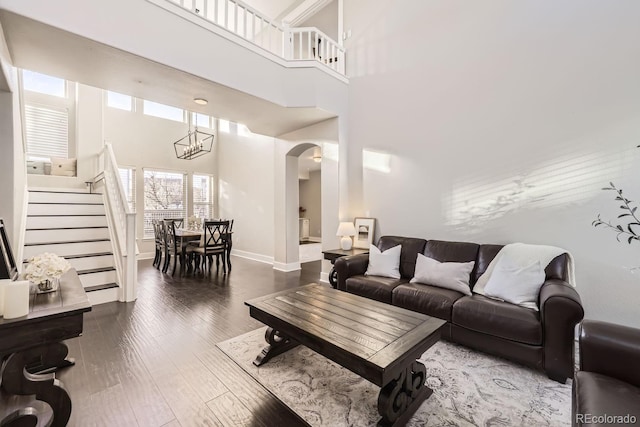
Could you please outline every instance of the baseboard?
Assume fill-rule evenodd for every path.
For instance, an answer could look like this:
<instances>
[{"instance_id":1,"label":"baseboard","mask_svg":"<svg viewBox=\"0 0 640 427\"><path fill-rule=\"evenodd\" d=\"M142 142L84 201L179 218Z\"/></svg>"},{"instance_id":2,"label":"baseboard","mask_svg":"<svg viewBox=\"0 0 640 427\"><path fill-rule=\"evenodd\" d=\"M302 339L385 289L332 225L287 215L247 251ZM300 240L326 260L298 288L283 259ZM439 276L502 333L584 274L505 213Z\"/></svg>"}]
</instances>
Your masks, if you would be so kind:
<instances>
[{"instance_id":1,"label":"baseboard","mask_svg":"<svg viewBox=\"0 0 640 427\"><path fill-rule=\"evenodd\" d=\"M320 275L320 282L329 283L329 273L323 272L321 272Z\"/></svg>"},{"instance_id":2,"label":"baseboard","mask_svg":"<svg viewBox=\"0 0 640 427\"><path fill-rule=\"evenodd\" d=\"M273 261L273 268L276 270L285 272L289 272L296 271L301 269L300 262L288 263L282 263Z\"/></svg>"},{"instance_id":3,"label":"baseboard","mask_svg":"<svg viewBox=\"0 0 640 427\"><path fill-rule=\"evenodd\" d=\"M321 237L314 237L310 236L308 239L308 241L314 242L317 243L321 243L322 241Z\"/></svg>"},{"instance_id":4,"label":"baseboard","mask_svg":"<svg viewBox=\"0 0 640 427\"><path fill-rule=\"evenodd\" d=\"M256 261L269 264L274 264L274 258L270 256L239 250L232 248L231 255Z\"/></svg>"},{"instance_id":5,"label":"baseboard","mask_svg":"<svg viewBox=\"0 0 640 427\"><path fill-rule=\"evenodd\" d=\"M141 253L137 254L136 258L138 261L141 260L151 259L155 258L155 252L143 252L145 253Z\"/></svg>"}]
</instances>

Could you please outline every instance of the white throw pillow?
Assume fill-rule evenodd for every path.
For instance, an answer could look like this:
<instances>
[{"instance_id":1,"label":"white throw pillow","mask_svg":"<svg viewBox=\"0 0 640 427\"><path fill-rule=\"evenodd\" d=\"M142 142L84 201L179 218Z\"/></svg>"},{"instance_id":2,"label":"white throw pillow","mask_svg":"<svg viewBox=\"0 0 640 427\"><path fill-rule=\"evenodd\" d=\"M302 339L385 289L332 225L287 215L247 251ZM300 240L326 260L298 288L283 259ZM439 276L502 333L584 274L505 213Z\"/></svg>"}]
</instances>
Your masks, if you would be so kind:
<instances>
[{"instance_id":1,"label":"white throw pillow","mask_svg":"<svg viewBox=\"0 0 640 427\"><path fill-rule=\"evenodd\" d=\"M27 174L44 175L45 173L44 166L44 162L40 161L27 161Z\"/></svg>"},{"instance_id":2,"label":"white throw pillow","mask_svg":"<svg viewBox=\"0 0 640 427\"><path fill-rule=\"evenodd\" d=\"M374 245L370 245L369 258L369 263L365 275L369 275L386 277L398 279L401 277L399 270L401 249L401 244L382 252Z\"/></svg>"},{"instance_id":3,"label":"white throw pillow","mask_svg":"<svg viewBox=\"0 0 640 427\"><path fill-rule=\"evenodd\" d=\"M450 262L441 262L418 253L414 277L411 279L410 283L420 283L457 291L467 295L471 295L470 284L470 275L473 269L475 262L473 261L464 263Z\"/></svg>"},{"instance_id":4,"label":"white throw pillow","mask_svg":"<svg viewBox=\"0 0 640 427\"><path fill-rule=\"evenodd\" d=\"M53 157L51 159L51 175L58 176L67 176L71 177L76 176L77 162L75 158L68 159Z\"/></svg>"},{"instance_id":5,"label":"white throw pillow","mask_svg":"<svg viewBox=\"0 0 640 427\"><path fill-rule=\"evenodd\" d=\"M508 257L502 257L496 265L485 287L484 291L486 296L495 298L527 308L538 310L537 302L539 291L545 280L545 272L538 260L524 267L519 266L511 262Z\"/></svg>"}]
</instances>

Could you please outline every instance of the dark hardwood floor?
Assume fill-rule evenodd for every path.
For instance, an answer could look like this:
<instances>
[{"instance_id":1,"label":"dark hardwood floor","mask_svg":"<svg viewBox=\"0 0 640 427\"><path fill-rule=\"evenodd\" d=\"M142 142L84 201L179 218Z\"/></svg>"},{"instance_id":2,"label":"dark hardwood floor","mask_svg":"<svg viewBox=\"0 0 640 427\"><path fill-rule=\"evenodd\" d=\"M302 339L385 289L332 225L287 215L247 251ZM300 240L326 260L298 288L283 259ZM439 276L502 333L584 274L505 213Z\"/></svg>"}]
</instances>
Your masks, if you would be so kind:
<instances>
[{"instance_id":1,"label":"dark hardwood floor","mask_svg":"<svg viewBox=\"0 0 640 427\"><path fill-rule=\"evenodd\" d=\"M77 365L57 374L73 399L73 410L69 425L79 427L96 426L302 426L307 425L217 348L216 343L260 327L261 323L249 317L245 300L319 280L320 261L304 264L301 272L284 273L273 270L270 265L233 257L233 271L226 276L216 275L214 266L211 276L167 275L151 267L151 260L139 261L138 300L132 303L109 303L96 306L86 315L83 336L68 342L71 356L76 358Z\"/></svg>"}]
</instances>

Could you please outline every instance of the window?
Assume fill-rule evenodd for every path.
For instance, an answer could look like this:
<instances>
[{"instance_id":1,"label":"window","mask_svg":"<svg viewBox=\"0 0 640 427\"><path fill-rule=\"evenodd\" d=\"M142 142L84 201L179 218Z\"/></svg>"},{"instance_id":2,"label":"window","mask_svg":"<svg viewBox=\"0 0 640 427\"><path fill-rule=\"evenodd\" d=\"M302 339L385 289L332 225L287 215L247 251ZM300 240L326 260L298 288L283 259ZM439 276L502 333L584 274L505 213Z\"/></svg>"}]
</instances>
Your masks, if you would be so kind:
<instances>
[{"instance_id":1,"label":"window","mask_svg":"<svg viewBox=\"0 0 640 427\"><path fill-rule=\"evenodd\" d=\"M27 70L22 70L22 77L23 89L25 90L58 97L67 97L66 88L66 81L62 79L31 71Z\"/></svg>"},{"instance_id":2,"label":"window","mask_svg":"<svg viewBox=\"0 0 640 427\"><path fill-rule=\"evenodd\" d=\"M129 167L119 167L119 173L120 177L128 204L131 212L135 212L136 208L136 179L135 168Z\"/></svg>"},{"instance_id":3,"label":"window","mask_svg":"<svg viewBox=\"0 0 640 427\"><path fill-rule=\"evenodd\" d=\"M68 158L69 156L68 150L69 140L69 111L65 108L60 108L52 107L25 104L25 128L27 147L27 152L30 157L45 158L57 157Z\"/></svg>"},{"instance_id":4,"label":"window","mask_svg":"<svg viewBox=\"0 0 640 427\"><path fill-rule=\"evenodd\" d=\"M174 107L145 100L143 102L143 113L146 115L172 120L180 122L184 122L184 110Z\"/></svg>"},{"instance_id":5,"label":"window","mask_svg":"<svg viewBox=\"0 0 640 427\"><path fill-rule=\"evenodd\" d=\"M20 81L23 97L23 126L26 143L27 155L28 159L43 159L48 160L52 157L60 157L64 158L73 157L75 151L73 143L73 139L75 124L75 85L69 83L62 79L27 70L20 70Z\"/></svg>"},{"instance_id":6,"label":"window","mask_svg":"<svg viewBox=\"0 0 640 427\"><path fill-rule=\"evenodd\" d=\"M203 175L193 174L193 214L198 217L207 219L214 218L213 187L213 177L209 175Z\"/></svg>"},{"instance_id":7,"label":"window","mask_svg":"<svg viewBox=\"0 0 640 427\"><path fill-rule=\"evenodd\" d=\"M221 119L220 118L218 123L219 125L219 131L227 133L231 132L230 131L230 122L226 120Z\"/></svg>"},{"instance_id":8,"label":"window","mask_svg":"<svg viewBox=\"0 0 640 427\"><path fill-rule=\"evenodd\" d=\"M145 169L144 172L144 238L154 238L152 222L154 219L177 218L185 218L186 214L186 181L184 173L149 170Z\"/></svg>"},{"instance_id":9,"label":"window","mask_svg":"<svg viewBox=\"0 0 640 427\"><path fill-rule=\"evenodd\" d=\"M107 91L107 105L110 107L119 109L127 111L133 111L132 104L133 97L125 95L119 93Z\"/></svg>"},{"instance_id":10,"label":"window","mask_svg":"<svg viewBox=\"0 0 640 427\"><path fill-rule=\"evenodd\" d=\"M201 127L212 128L210 121L210 116L203 114L192 112L191 115L192 125L195 126Z\"/></svg>"}]
</instances>

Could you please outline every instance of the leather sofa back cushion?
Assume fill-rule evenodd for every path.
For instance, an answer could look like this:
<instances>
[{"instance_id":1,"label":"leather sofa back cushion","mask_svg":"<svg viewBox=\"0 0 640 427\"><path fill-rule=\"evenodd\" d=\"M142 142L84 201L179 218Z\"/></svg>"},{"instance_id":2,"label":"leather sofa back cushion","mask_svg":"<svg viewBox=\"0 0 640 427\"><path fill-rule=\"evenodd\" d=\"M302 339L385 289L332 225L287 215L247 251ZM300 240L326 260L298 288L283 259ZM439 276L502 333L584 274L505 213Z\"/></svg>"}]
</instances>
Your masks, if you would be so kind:
<instances>
[{"instance_id":1,"label":"leather sofa back cushion","mask_svg":"<svg viewBox=\"0 0 640 427\"><path fill-rule=\"evenodd\" d=\"M465 263L477 260L479 248L479 244L464 242L457 242L433 240L428 240L423 254L428 257L436 260L440 262L452 262ZM470 281L470 285L474 284L476 279L475 272L478 267L475 265L472 271Z\"/></svg>"},{"instance_id":2,"label":"leather sofa back cushion","mask_svg":"<svg viewBox=\"0 0 640 427\"><path fill-rule=\"evenodd\" d=\"M479 245L478 258L475 266L475 270L472 273L472 279L471 284L473 285L486 270L489 264L498 253L502 249L503 245ZM557 279L566 281L568 277L568 258L566 254L562 254L551 261L545 270L546 279Z\"/></svg>"},{"instance_id":3,"label":"leather sofa back cushion","mask_svg":"<svg viewBox=\"0 0 640 427\"><path fill-rule=\"evenodd\" d=\"M474 272L472 272L472 284L475 284L478 279L487 269L490 263L497 254L502 249L503 245L480 245L478 253L478 257L475 268Z\"/></svg>"},{"instance_id":4,"label":"leather sofa back cushion","mask_svg":"<svg viewBox=\"0 0 640 427\"><path fill-rule=\"evenodd\" d=\"M382 236L379 240L376 246L383 252L388 249L398 245L402 245L400 260L400 273L402 278L407 279L413 278L415 271L415 266L418 253L423 253L426 243L427 243L425 239L413 238L394 236Z\"/></svg>"}]
</instances>

